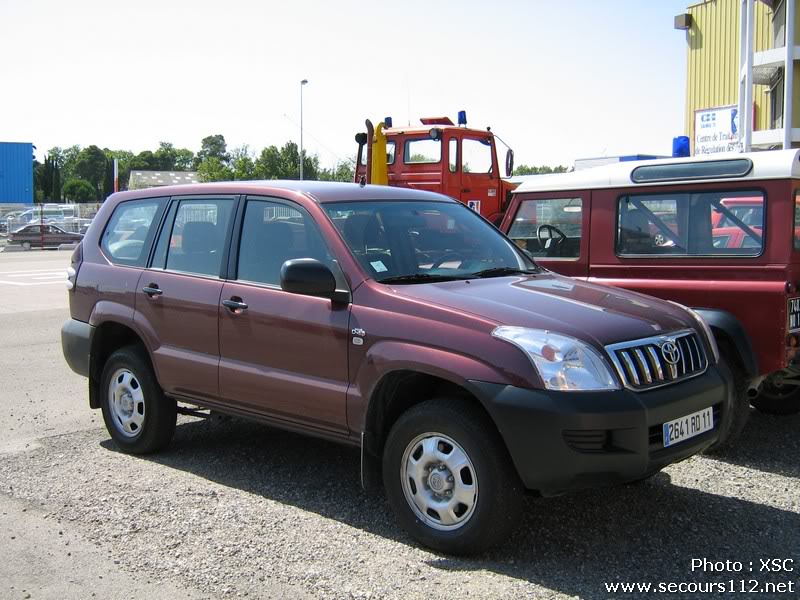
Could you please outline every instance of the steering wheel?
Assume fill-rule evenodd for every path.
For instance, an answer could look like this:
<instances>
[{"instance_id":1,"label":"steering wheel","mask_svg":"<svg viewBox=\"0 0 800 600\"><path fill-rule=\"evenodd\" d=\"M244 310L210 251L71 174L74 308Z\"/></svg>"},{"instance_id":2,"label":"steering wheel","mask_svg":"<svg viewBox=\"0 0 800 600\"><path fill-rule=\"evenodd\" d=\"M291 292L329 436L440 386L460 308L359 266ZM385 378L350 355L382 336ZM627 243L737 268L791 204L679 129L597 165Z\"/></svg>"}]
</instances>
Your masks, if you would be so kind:
<instances>
[{"instance_id":1,"label":"steering wheel","mask_svg":"<svg viewBox=\"0 0 800 600\"><path fill-rule=\"evenodd\" d=\"M462 262L466 260L464 256L456 252L447 252L444 256L435 262L430 268L432 270L440 267L444 263L454 259L459 260Z\"/></svg>"},{"instance_id":2,"label":"steering wheel","mask_svg":"<svg viewBox=\"0 0 800 600\"><path fill-rule=\"evenodd\" d=\"M562 243L567 236L561 230L554 226L549 224L542 224L537 227L536 234L537 239L542 249L549 250L552 241L558 244ZM545 230L549 232L548 236L544 237L542 234Z\"/></svg>"}]
</instances>

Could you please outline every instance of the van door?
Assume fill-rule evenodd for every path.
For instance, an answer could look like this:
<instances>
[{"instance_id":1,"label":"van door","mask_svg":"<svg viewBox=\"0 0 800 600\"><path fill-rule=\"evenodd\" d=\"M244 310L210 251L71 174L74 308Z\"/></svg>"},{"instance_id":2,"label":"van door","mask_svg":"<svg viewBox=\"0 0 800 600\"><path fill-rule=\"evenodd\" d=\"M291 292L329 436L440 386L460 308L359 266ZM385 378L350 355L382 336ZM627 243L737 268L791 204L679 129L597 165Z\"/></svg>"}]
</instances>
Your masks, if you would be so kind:
<instances>
[{"instance_id":1,"label":"van door","mask_svg":"<svg viewBox=\"0 0 800 600\"><path fill-rule=\"evenodd\" d=\"M516 212L511 218L507 234L517 245L528 252L541 265L555 272L577 278L589 278L589 243L590 193L586 191L576 192L563 192L523 194L516 203Z\"/></svg>"}]
</instances>

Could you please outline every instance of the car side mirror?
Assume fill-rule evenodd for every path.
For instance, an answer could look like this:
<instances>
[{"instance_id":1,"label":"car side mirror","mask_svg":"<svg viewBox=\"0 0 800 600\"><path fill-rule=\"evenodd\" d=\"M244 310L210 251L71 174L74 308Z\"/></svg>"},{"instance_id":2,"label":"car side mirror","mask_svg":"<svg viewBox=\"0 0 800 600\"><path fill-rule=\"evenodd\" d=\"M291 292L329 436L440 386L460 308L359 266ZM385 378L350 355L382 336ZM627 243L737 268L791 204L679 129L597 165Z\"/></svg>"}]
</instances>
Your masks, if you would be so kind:
<instances>
[{"instance_id":1,"label":"car side mirror","mask_svg":"<svg viewBox=\"0 0 800 600\"><path fill-rule=\"evenodd\" d=\"M505 167L506 173L506 177L510 177L513 175L514 163L514 154L513 150L509 148L507 151L506 156Z\"/></svg>"},{"instance_id":2,"label":"car side mirror","mask_svg":"<svg viewBox=\"0 0 800 600\"><path fill-rule=\"evenodd\" d=\"M318 260L312 258L289 259L283 263L280 272L280 284L282 289L287 292L305 295L327 297L335 301L343 301L344 294L337 292L335 278L330 268Z\"/></svg>"}]
</instances>

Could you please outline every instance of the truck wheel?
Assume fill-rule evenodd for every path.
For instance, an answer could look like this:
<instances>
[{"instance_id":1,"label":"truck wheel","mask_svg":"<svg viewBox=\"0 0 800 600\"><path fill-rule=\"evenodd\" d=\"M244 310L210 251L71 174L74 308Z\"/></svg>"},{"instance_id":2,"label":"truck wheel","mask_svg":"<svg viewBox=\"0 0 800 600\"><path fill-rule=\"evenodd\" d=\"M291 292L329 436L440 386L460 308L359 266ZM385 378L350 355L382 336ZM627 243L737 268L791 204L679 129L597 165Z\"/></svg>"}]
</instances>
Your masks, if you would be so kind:
<instances>
[{"instance_id":1,"label":"truck wheel","mask_svg":"<svg viewBox=\"0 0 800 600\"><path fill-rule=\"evenodd\" d=\"M383 478L388 500L400 523L409 534L424 545L442 552L464 555L479 553L493 545L507 539L520 522L524 498L522 485L500 437L487 417L467 400L439 398L416 405L400 416L390 431L383 453Z\"/></svg>"},{"instance_id":2,"label":"truck wheel","mask_svg":"<svg viewBox=\"0 0 800 600\"><path fill-rule=\"evenodd\" d=\"M104 366L100 387L102 413L108 432L123 451L134 454L144 454L157 451L168 445L174 434L177 415L175 401L165 397L148 362L135 347L125 347L113 353Z\"/></svg>"},{"instance_id":3,"label":"truck wheel","mask_svg":"<svg viewBox=\"0 0 800 600\"><path fill-rule=\"evenodd\" d=\"M721 454L733 447L744 429L749 418L750 408L750 401L747 394L748 384L734 349L724 344L720 346L720 367L729 373L733 382L733 388L729 394L723 409L722 422L719 426L720 432L718 440L704 451L704 454Z\"/></svg>"},{"instance_id":4,"label":"truck wheel","mask_svg":"<svg viewBox=\"0 0 800 600\"><path fill-rule=\"evenodd\" d=\"M769 376L764 382L758 396L750 401L754 408L766 414L781 415L792 415L800 412L800 386L786 384Z\"/></svg>"}]
</instances>

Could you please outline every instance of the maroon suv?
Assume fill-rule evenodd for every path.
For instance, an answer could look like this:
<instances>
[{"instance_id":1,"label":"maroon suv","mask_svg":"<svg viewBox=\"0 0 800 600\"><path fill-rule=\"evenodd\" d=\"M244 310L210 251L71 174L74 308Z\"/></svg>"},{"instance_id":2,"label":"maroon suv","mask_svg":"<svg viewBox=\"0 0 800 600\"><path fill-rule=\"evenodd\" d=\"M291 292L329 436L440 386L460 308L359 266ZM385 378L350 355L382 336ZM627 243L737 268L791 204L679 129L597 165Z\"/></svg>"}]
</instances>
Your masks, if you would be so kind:
<instances>
[{"instance_id":1,"label":"maroon suv","mask_svg":"<svg viewBox=\"0 0 800 600\"><path fill-rule=\"evenodd\" d=\"M471 553L506 538L519 519L525 489L547 495L640 479L712 445L724 430L731 391L730 373L718 364L717 350L703 322L680 306L627 291L580 282L541 269L501 233L464 205L440 195L406 189L328 183L256 182L183 186L114 194L105 202L72 260L69 278L71 317L62 330L63 351L72 369L89 378L89 406L101 409L109 432L120 448L133 453L153 452L167 446L175 430L176 413L208 408L360 447L363 482L372 482L381 472L387 496L402 525L423 544L448 552ZM628 375L632 361L648 376L635 380Z\"/></svg>"}]
</instances>

